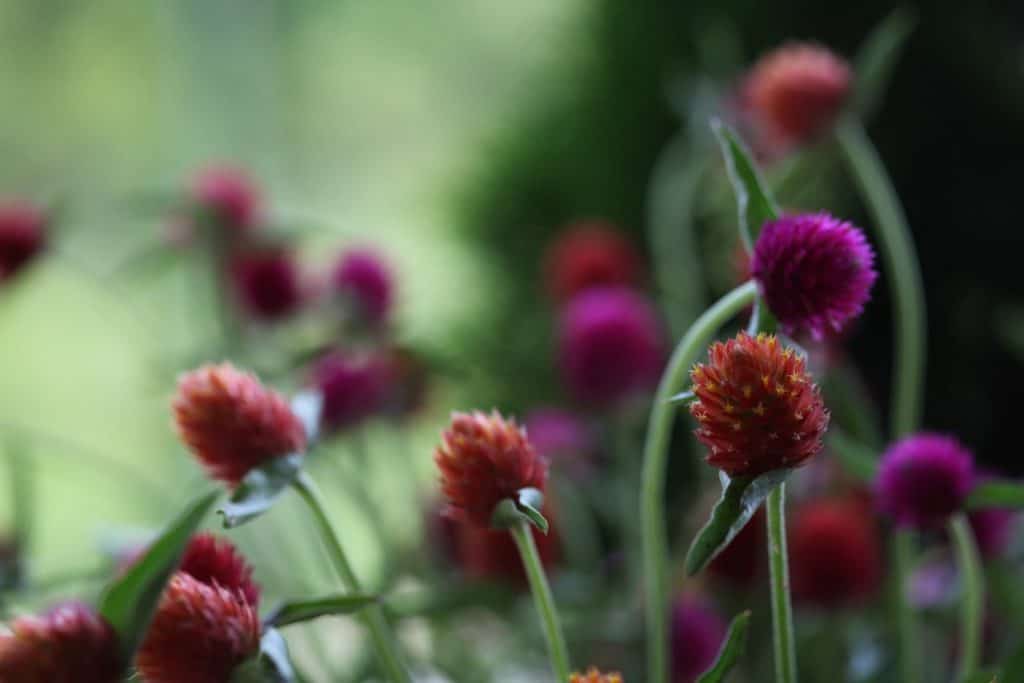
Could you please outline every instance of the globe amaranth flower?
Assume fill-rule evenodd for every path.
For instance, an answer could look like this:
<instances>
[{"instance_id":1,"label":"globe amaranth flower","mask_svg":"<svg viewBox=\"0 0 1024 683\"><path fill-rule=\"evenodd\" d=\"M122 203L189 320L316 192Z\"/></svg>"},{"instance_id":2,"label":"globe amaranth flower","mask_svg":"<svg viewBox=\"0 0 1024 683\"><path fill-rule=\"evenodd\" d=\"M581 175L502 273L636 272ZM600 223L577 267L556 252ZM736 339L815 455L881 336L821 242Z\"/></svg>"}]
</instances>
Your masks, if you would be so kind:
<instances>
[{"instance_id":1,"label":"globe amaranth flower","mask_svg":"<svg viewBox=\"0 0 1024 683\"><path fill-rule=\"evenodd\" d=\"M91 608L81 603L70 602L56 606L42 616L22 616L11 623L9 633L0 633L0 681L7 683L121 683L123 672L119 657L115 632L107 622Z\"/></svg>"},{"instance_id":2,"label":"globe amaranth flower","mask_svg":"<svg viewBox=\"0 0 1024 683\"><path fill-rule=\"evenodd\" d=\"M217 365L207 365L181 376L172 407L179 436L211 477L224 482L231 487L237 486L249 471L274 458L303 451L306 445L306 435L302 424L292 412L284 398L263 386L255 376L238 370L228 363Z\"/></svg>"},{"instance_id":3,"label":"globe amaranth flower","mask_svg":"<svg viewBox=\"0 0 1024 683\"><path fill-rule=\"evenodd\" d=\"M975 481L974 460L972 453L951 436L924 432L907 437L891 445L882 456L875 483L878 507L899 526L925 530L939 527L954 513L961 509Z\"/></svg>"},{"instance_id":4,"label":"globe amaranth flower","mask_svg":"<svg viewBox=\"0 0 1024 683\"><path fill-rule=\"evenodd\" d=\"M672 679L673 683L692 683L714 663L727 631L727 625L720 615L706 601L694 596L683 596L674 601L671 614L671 647Z\"/></svg>"},{"instance_id":5,"label":"globe amaranth flower","mask_svg":"<svg viewBox=\"0 0 1024 683\"><path fill-rule=\"evenodd\" d=\"M10 279L32 261L45 248L47 240L46 229L48 219L43 210L30 202L18 199L0 200L0 283Z\"/></svg>"},{"instance_id":6,"label":"globe amaranth flower","mask_svg":"<svg viewBox=\"0 0 1024 683\"><path fill-rule=\"evenodd\" d=\"M253 569L246 559L229 540L206 532L195 534L190 540L179 565L178 570L205 584L219 586L239 591L248 603L257 607L260 599L260 589L253 579Z\"/></svg>"},{"instance_id":7,"label":"globe amaranth flower","mask_svg":"<svg viewBox=\"0 0 1024 683\"><path fill-rule=\"evenodd\" d=\"M377 324L384 322L392 309L395 293L394 279L390 268L380 255L370 249L353 249L344 253L336 264L331 278L334 289L347 298L354 307L357 315L366 322Z\"/></svg>"},{"instance_id":8,"label":"globe amaranth flower","mask_svg":"<svg viewBox=\"0 0 1024 683\"><path fill-rule=\"evenodd\" d=\"M780 145L791 146L805 144L832 125L847 100L851 89L852 71L845 61L824 47L806 43L789 43L763 56L748 74L743 84L741 96L746 112L763 135Z\"/></svg>"},{"instance_id":9,"label":"globe amaranth flower","mask_svg":"<svg viewBox=\"0 0 1024 683\"><path fill-rule=\"evenodd\" d=\"M259 224L262 219L262 198L261 191L245 171L239 168L225 165L213 165L200 170L191 181L190 198L198 207L207 212L217 227L238 234L249 232Z\"/></svg>"},{"instance_id":10,"label":"globe amaranth flower","mask_svg":"<svg viewBox=\"0 0 1024 683\"><path fill-rule=\"evenodd\" d=\"M881 549L869 507L851 499L823 499L806 503L797 509L789 533L789 561L792 591L795 600L812 605L831 608L855 603L874 596L880 586L883 573Z\"/></svg>"},{"instance_id":11,"label":"globe amaranth flower","mask_svg":"<svg viewBox=\"0 0 1024 683\"><path fill-rule=\"evenodd\" d=\"M294 314L302 305L304 296L299 267L293 253L284 247L243 249L233 254L229 266L231 279L241 308L250 318L266 321L280 320Z\"/></svg>"},{"instance_id":12,"label":"globe amaranth flower","mask_svg":"<svg viewBox=\"0 0 1024 683\"><path fill-rule=\"evenodd\" d=\"M622 675L616 672L607 674L600 672L597 668L591 667L584 673L577 672L570 675L569 683L623 683Z\"/></svg>"},{"instance_id":13,"label":"globe amaranth flower","mask_svg":"<svg viewBox=\"0 0 1024 683\"><path fill-rule=\"evenodd\" d=\"M351 427L382 411L387 398L392 376L385 358L373 353L337 350L329 352L316 361L312 369L312 384L322 393L321 425L324 430L329 432Z\"/></svg>"},{"instance_id":14,"label":"globe amaranth flower","mask_svg":"<svg viewBox=\"0 0 1024 683\"><path fill-rule=\"evenodd\" d=\"M640 255L626 237L609 224L602 221L590 221L574 225L560 235L547 251L544 264L547 288L551 297L558 302L566 302L583 291L597 287L631 287L640 283L642 269Z\"/></svg>"},{"instance_id":15,"label":"globe amaranth flower","mask_svg":"<svg viewBox=\"0 0 1024 683\"><path fill-rule=\"evenodd\" d=\"M623 288L599 288L585 291L571 300L563 310L559 326L558 359L563 379L572 396L579 402L602 406L614 404L656 385L664 364L665 352L661 326L651 304L638 293Z\"/></svg>"},{"instance_id":16,"label":"globe amaranth flower","mask_svg":"<svg viewBox=\"0 0 1024 683\"><path fill-rule=\"evenodd\" d=\"M807 331L817 340L827 331L837 331L862 312L878 275L874 268L874 253L861 230L825 213L786 215L764 225L754 247L751 263L751 272L769 307L787 333Z\"/></svg>"},{"instance_id":17,"label":"globe amaranth flower","mask_svg":"<svg viewBox=\"0 0 1024 683\"><path fill-rule=\"evenodd\" d=\"M694 434L709 450L706 462L732 476L756 476L776 469L800 467L821 450L829 419L819 390L806 370L804 359L790 348L784 348L775 336L761 334L753 337L741 332L736 338L713 344L709 350L707 363L695 365L690 374L696 399L688 408L699 424Z\"/></svg>"},{"instance_id":18,"label":"globe amaranth flower","mask_svg":"<svg viewBox=\"0 0 1024 683\"><path fill-rule=\"evenodd\" d=\"M448 501L447 513L457 519L482 527L490 527L493 511L504 499L516 499L518 491L524 488L533 488L544 491L548 470L548 462L539 456L527 438L526 432L511 419L506 419L494 410L490 415L476 411L472 413L455 413L447 430L443 431L440 445L436 448L434 458L440 471L442 490Z\"/></svg>"}]
</instances>

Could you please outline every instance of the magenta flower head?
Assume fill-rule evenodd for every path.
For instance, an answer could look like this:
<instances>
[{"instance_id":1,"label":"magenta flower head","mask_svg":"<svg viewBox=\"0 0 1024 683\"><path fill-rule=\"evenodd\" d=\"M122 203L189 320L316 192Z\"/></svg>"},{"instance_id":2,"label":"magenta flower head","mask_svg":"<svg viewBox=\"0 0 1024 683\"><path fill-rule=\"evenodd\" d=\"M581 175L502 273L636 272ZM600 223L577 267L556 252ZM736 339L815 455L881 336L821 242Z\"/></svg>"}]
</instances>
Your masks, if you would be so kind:
<instances>
[{"instance_id":1,"label":"magenta flower head","mask_svg":"<svg viewBox=\"0 0 1024 683\"><path fill-rule=\"evenodd\" d=\"M788 334L806 330L816 339L821 339L826 330L840 330L849 321L861 313L877 276L874 266L874 253L861 230L825 213L785 216L765 224L754 246L751 264L751 272L768 304Z\"/></svg>"},{"instance_id":2,"label":"magenta flower head","mask_svg":"<svg viewBox=\"0 0 1024 683\"><path fill-rule=\"evenodd\" d=\"M594 435L586 423L579 417L568 411L553 409L541 409L528 414L524 421L524 426L531 442L539 455L552 463L564 462L569 467L581 463L596 450Z\"/></svg>"},{"instance_id":3,"label":"magenta flower head","mask_svg":"<svg viewBox=\"0 0 1024 683\"><path fill-rule=\"evenodd\" d=\"M975 482L973 455L953 437L932 433L918 433L892 444L882 456L875 484L877 500L880 510L891 518L898 526L926 530L938 527L952 514L960 509Z\"/></svg>"},{"instance_id":4,"label":"magenta flower head","mask_svg":"<svg viewBox=\"0 0 1024 683\"><path fill-rule=\"evenodd\" d=\"M12 277L35 258L46 246L46 227L48 220L42 209L25 200L12 199L0 202L0 284Z\"/></svg>"},{"instance_id":5,"label":"magenta flower head","mask_svg":"<svg viewBox=\"0 0 1024 683\"><path fill-rule=\"evenodd\" d=\"M336 291L347 297L360 317L367 322L378 324L385 321L392 308L394 296L394 281L390 269L384 260L374 251L367 249L353 249L343 254L335 267L332 277L332 282Z\"/></svg>"},{"instance_id":6,"label":"magenta flower head","mask_svg":"<svg viewBox=\"0 0 1024 683\"><path fill-rule=\"evenodd\" d=\"M728 628L720 615L704 600L690 596L678 598L673 605L671 617L671 637L672 679L673 683L692 683L714 663Z\"/></svg>"},{"instance_id":7,"label":"magenta flower head","mask_svg":"<svg viewBox=\"0 0 1024 683\"><path fill-rule=\"evenodd\" d=\"M384 358L370 353L331 351L317 361L312 370L312 383L323 395L323 404L321 414L321 425L325 431L330 432L354 426L384 409L391 381L391 369Z\"/></svg>"},{"instance_id":8,"label":"magenta flower head","mask_svg":"<svg viewBox=\"0 0 1024 683\"><path fill-rule=\"evenodd\" d=\"M193 202L209 214L217 226L239 234L247 232L256 227L262 219L262 196L259 188L244 170L226 165L213 165L200 170L191 181L190 195Z\"/></svg>"},{"instance_id":9,"label":"magenta flower head","mask_svg":"<svg viewBox=\"0 0 1024 683\"><path fill-rule=\"evenodd\" d=\"M665 349L662 338L662 328L650 303L637 292L620 288L600 288L585 291L572 299L563 311L560 324L558 357L564 382L575 399L583 403L605 406L619 402L652 387L657 381L664 364Z\"/></svg>"},{"instance_id":10,"label":"magenta flower head","mask_svg":"<svg viewBox=\"0 0 1024 683\"><path fill-rule=\"evenodd\" d=\"M231 258L230 272L239 303L247 315L254 319L271 322L285 318L295 313L304 301L299 269L293 255L289 250L281 248L260 248L240 251Z\"/></svg>"}]
</instances>

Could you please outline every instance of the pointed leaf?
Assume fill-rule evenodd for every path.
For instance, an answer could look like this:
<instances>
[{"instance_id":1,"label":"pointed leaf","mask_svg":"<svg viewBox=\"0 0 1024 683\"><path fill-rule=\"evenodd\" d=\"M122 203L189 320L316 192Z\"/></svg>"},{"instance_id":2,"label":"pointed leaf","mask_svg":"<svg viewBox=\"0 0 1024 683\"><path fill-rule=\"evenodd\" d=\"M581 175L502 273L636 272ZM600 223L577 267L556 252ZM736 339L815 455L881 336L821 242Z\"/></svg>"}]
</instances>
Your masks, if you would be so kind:
<instances>
[{"instance_id":1,"label":"pointed leaf","mask_svg":"<svg viewBox=\"0 0 1024 683\"><path fill-rule=\"evenodd\" d=\"M304 458L303 454L294 453L289 455L273 459L266 464L249 472L227 501L217 512L223 516L223 524L225 528L233 528L251 521L271 508L275 502L290 485L301 471Z\"/></svg>"},{"instance_id":2,"label":"pointed leaf","mask_svg":"<svg viewBox=\"0 0 1024 683\"><path fill-rule=\"evenodd\" d=\"M177 567L188 541L219 495L219 490L206 494L191 504L149 547L141 558L107 589L100 602L99 612L118 634L123 661L130 661L150 621L167 582Z\"/></svg>"},{"instance_id":3,"label":"pointed leaf","mask_svg":"<svg viewBox=\"0 0 1024 683\"><path fill-rule=\"evenodd\" d=\"M736 133L727 125L716 119L712 121L712 129L718 139L738 205L740 234L749 252L764 223L778 218L779 210L749 152Z\"/></svg>"},{"instance_id":4,"label":"pointed leaf","mask_svg":"<svg viewBox=\"0 0 1024 683\"><path fill-rule=\"evenodd\" d=\"M979 484L972 491L968 497L967 504L967 509L992 508L1024 508L1024 483L1004 481L991 481Z\"/></svg>"},{"instance_id":5,"label":"pointed leaf","mask_svg":"<svg viewBox=\"0 0 1024 683\"><path fill-rule=\"evenodd\" d=\"M906 41L916 25L917 21L914 11L905 7L895 9L873 30L861 46L854 61L855 67L855 79L853 108L856 113L863 118L869 117L876 109L883 96Z\"/></svg>"},{"instance_id":6,"label":"pointed leaf","mask_svg":"<svg viewBox=\"0 0 1024 683\"><path fill-rule=\"evenodd\" d=\"M353 614L378 601L378 597L374 595L354 594L333 595L315 599L287 602L276 608L263 622L269 626L281 627L314 619L323 616Z\"/></svg>"},{"instance_id":7,"label":"pointed leaf","mask_svg":"<svg viewBox=\"0 0 1024 683\"><path fill-rule=\"evenodd\" d=\"M692 576L698 573L726 547L752 518L758 508L772 491L784 481L792 470L783 469L766 473L754 479L738 477L730 479L724 474L720 474L723 485L722 496L715 506L708 522L700 531L689 549L685 562L685 568L688 575Z\"/></svg>"},{"instance_id":8,"label":"pointed leaf","mask_svg":"<svg viewBox=\"0 0 1024 683\"><path fill-rule=\"evenodd\" d=\"M318 437L319 428L323 403L323 393L317 390L308 390L297 393L292 399L290 406L292 411L300 420L305 428L308 444L315 442Z\"/></svg>"},{"instance_id":9,"label":"pointed leaf","mask_svg":"<svg viewBox=\"0 0 1024 683\"><path fill-rule=\"evenodd\" d=\"M543 533L547 535L549 528L549 523L540 511L543 506L543 493L536 488L524 488L517 492L517 498L514 500L510 498L505 499L495 508L491 522L492 527L498 529L509 529L523 522L533 525Z\"/></svg>"},{"instance_id":10,"label":"pointed leaf","mask_svg":"<svg viewBox=\"0 0 1024 683\"><path fill-rule=\"evenodd\" d=\"M725 639L712 667L697 679L697 683L721 683L736 664L745 654L747 643L747 635L751 613L749 610L739 614L732 620Z\"/></svg>"}]
</instances>

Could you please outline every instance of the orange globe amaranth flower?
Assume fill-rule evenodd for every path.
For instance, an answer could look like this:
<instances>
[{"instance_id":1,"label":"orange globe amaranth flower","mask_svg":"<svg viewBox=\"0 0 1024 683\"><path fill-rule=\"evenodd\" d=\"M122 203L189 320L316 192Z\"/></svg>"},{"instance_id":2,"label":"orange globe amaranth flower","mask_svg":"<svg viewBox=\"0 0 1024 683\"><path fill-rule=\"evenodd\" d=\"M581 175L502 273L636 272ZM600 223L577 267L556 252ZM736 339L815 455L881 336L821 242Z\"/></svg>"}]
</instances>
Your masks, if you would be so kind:
<instances>
[{"instance_id":1,"label":"orange globe amaranth flower","mask_svg":"<svg viewBox=\"0 0 1024 683\"><path fill-rule=\"evenodd\" d=\"M136 668L147 683L226 683L237 666L258 652L260 644L261 626L256 606L246 600L242 591L205 583L184 572L178 572L170 581L136 658Z\"/></svg>"},{"instance_id":2,"label":"orange globe amaranth flower","mask_svg":"<svg viewBox=\"0 0 1024 683\"><path fill-rule=\"evenodd\" d=\"M569 683L623 683L623 679L620 673L613 673L603 674L597 669L592 667L584 674L578 673L574 673L570 675Z\"/></svg>"},{"instance_id":3,"label":"orange globe amaranth flower","mask_svg":"<svg viewBox=\"0 0 1024 683\"><path fill-rule=\"evenodd\" d=\"M23 617L15 620L10 626L10 634L0 635L0 680L4 683L119 683L123 675L118 653L115 633L102 617L85 605L73 602L59 605L44 615Z\"/></svg>"},{"instance_id":4,"label":"orange globe amaranth flower","mask_svg":"<svg viewBox=\"0 0 1024 683\"><path fill-rule=\"evenodd\" d=\"M263 386L255 376L238 370L228 363L218 365L207 365L184 375L179 381L178 390L172 406L179 435L212 478L222 481L232 487L236 487L250 470L274 458L303 451L306 445L306 435L302 424L292 412L284 398Z\"/></svg>"},{"instance_id":5,"label":"orange globe amaranth flower","mask_svg":"<svg viewBox=\"0 0 1024 683\"><path fill-rule=\"evenodd\" d=\"M442 490L448 501L447 514L481 527L489 527L494 510L502 500L516 497L518 491L524 488L544 489L548 468L547 461L538 455L528 440L525 431L512 419L507 420L494 410L490 415L478 411L471 413L454 413L448 429L442 433L442 442L436 449L434 459L440 470Z\"/></svg>"},{"instance_id":6,"label":"orange globe amaranth flower","mask_svg":"<svg viewBox=\"0 0 1024 683\"><path fill-rule=\"evenodd\" d=\"M804 359L791 348L784 348L775 336L760 334L755 338L741 332L736 338L713 344L709 351L709 363L696 365L690 373L696 399L690 406L690 411L699 424L694 434L710 449L707 462L731 476L756 476L775 469L799 467L820 451L829 420L820 392L806 368Z\"/></svg>"}]
</instances>

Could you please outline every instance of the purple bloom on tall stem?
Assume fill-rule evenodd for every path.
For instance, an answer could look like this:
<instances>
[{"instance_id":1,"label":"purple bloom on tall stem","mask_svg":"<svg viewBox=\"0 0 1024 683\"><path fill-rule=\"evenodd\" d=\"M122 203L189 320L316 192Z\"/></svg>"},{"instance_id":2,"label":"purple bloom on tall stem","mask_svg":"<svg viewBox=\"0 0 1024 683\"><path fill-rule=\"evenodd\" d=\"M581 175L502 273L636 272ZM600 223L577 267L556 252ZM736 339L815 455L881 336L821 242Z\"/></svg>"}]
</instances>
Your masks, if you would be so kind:
<instances>
[{"instance_id":1,"label":"purple bloom on tall stem","mask_svg":"<svg viewBox=\"0 0 1024 683\"><path fill-rule=\"evenodd\" d=\"M383 409L389 387L390 371L383 359L373 354L352 352L332 351L321 357L312 368L312 382L323 394L321 424L326 431L335 431L353 426L372 416Z\"/></svg>"},{"instance_id":2,"label":"purple bloom on tall stem","mask_svg":"<svg viewBox=\"0 0 1024 683\"><path fill-rule=\"evenodd\" d=\"M727 628L725 621L706 601L687 595L676 600L672 608L671 629L672 683L692 683L713 664L724 639Z\"/></svg>"},{"instance_id":3,"label":"purple bloom on tall stem","mask_svg":"<svg viewBox=\"0 0 1024 683\"><path fill-rule=\"evenodd\" d=\"M302 304L304 297L299 269L293 255L289 250L275 247L244 250L233 256L230 265L231 274L239 302L246 314L255 319L269 321L280 320L296 312Z\"/></svg>"},{"instance_id":4,"label":"purple bloom on tall stem","mask_svg":"<svg viewBox=\"0 0 1024 683\"><path fill-rule=\"evenodd\" d=\"M952 437L933 433L918 433L895 443L883 454L876 480L876 491L879 508L899 526L923 530L934 529L943 523L954 513L961 509L975 481L973 454Z\"/></svg>"},{"instance_id":5,"label":"purple bloom on tall stem","mask_svg":"<svg viewBox=\"0 0 1024 683\"><path fill-rule=\"evenodd\" d=\"M343 254L335 267L332 277L332 283L336 291L348 297L360 316L369 322L379 324L386 319L392 308L394 296L394 283L392 274L386 262L374 251L367 249L353 249Z\"/></svg>"},{"instance_id":6,"label":"purple bloom on tall stem","mask_svg":"<svg viewBox=\"0 0 1024 683\"><path fill-rule=\"evenodd\" d=\"M861 313L877 277L874 267L874 253L861 230L826 213L785 216L765 224L754 246L751 263L751 273L771 309L787 333L807 331L816 339L821 339L827 330L841 330L845 324Z\"/></svg>"},{"instance_id":7,"label":"purple bloom on tall stem","mask_svg":"<svg viewBox=\"0 0 1024 683\"><path fill-rule=\"evenodd\" d=\"M599 288L585 291L571 300L561 315L559 339L559 360L564 381L575 399L584 403L600 405L613 404L651 387L656 383L664 364L665 351L661 326L650 303L638 293L622 288Z\"/></svg>"}]
</instances>

